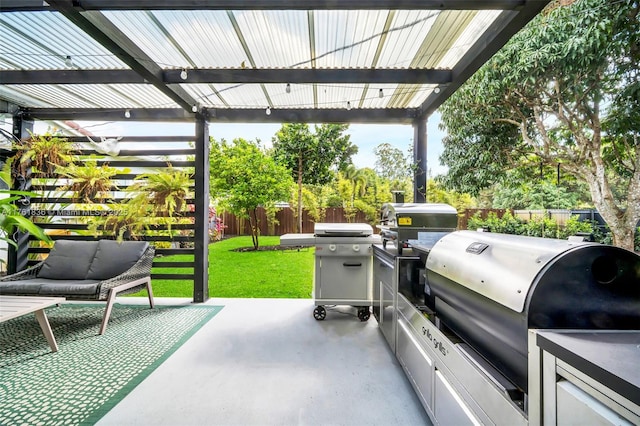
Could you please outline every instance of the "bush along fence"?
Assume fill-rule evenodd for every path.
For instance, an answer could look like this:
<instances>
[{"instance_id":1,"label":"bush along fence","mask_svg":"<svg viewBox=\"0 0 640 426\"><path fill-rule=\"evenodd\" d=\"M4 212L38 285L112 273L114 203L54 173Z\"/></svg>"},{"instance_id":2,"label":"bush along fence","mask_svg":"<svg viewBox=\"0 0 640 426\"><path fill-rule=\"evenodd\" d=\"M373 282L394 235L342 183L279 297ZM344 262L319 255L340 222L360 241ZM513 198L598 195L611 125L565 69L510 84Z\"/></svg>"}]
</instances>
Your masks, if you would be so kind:
<instances>
[{"instance_id":1,"label":"bush along fence","mask_svg":"<svg viewBox=\"0 0 640 426\"><path fill-rule=\"evenodd\" d=\"M599 243L612 244L612 237L605 223L597 212L592 210L579 210L575 211L559 210L537 211L517 211L512 212L508 211L495 212L491 211L477 211L467 219L467 229L485 229L492 232L532 236L550 238L565 239L570 236L581 235ZM640 226L635 235L635 251L640 253Z\"/></svg>"},{"instance_id":2,"label":"bush along fence","mask_svg":"<svg viewBox=\"0 0 640 426\"><path fill-rule=\"evenodd\" d=\"M61 239L84 240L105 239L132 239L148 241L156 247L157 258L152 265L157 268L187 268L184 273L153 273L152 279L194 279L194 261L170 262L160 261L161 256L175 254L194 255L194 169L195 161L184 159L194 155L195 150L189 145L194 140L193 136L136 137L120 138L120 143L135 142L140 149L131 150L117 149L105 142L92 143L85 137L59 137L46 135L33 137L17 146L11 162L14 188L31 190L36 196L25 197L17 203L22 214L44 229L53 241ZM41 260L52 247L33 238L24 241L18 236L18 248L10 261L11 269L20 270ZM171 148L163 149L168 143Z\"/></svg>"}]
</instances>

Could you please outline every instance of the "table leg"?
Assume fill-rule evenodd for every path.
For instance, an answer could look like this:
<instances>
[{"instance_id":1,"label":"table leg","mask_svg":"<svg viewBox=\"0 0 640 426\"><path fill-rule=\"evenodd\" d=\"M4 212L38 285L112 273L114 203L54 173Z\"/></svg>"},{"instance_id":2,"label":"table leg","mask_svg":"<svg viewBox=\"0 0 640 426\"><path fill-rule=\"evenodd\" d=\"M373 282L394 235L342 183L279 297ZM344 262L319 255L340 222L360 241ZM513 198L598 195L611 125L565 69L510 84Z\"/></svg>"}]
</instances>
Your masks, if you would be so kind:
<instances>
[{"instance_id":1,"label":"table leg","mask_svg":"<svg viewBox=\"0 0 640 426\"><path fill-rule=\"evenodd\" d=\"M58 347L56 341L49 323L45 313L44 309L39 309L41 310L35 311L36 318L51 348L52 352L58 352Z\"/></svg>"}]
</instances>

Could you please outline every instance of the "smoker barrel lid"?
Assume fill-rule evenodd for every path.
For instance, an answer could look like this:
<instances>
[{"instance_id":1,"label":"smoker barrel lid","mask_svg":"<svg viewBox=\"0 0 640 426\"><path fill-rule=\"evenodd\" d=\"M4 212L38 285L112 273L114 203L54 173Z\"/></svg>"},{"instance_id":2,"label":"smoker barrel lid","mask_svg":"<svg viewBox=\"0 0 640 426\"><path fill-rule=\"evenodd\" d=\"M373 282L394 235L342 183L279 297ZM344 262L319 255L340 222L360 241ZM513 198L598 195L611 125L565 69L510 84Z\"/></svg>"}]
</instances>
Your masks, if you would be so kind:
<instances>
[{"instance_id":1,"label":"smoker barrel lid","mask_svg":"<svg viewBox=\"0 0 640 426\"><path fill-rule=\"evenodd\" d=\"M382 207L383 211L393 214L458 214L455 208L447 204L441 203L385 203Z\"/></svg>"},{"instance_id":2,"label":"smoker barrel lid","mask_svg":"<svg viewBox=\"0 0 640 426\"><path fill-rule=\"evenodd\" d=\"M362 236L365 237L373 235L373 229L370 225L362 223L316 223L314 226L314 233L316 237L340 236L347 237L358 237Z\"/></svg>"},{"instance_id":3,"label":"smoker barrel lid","mask_svg":"<svg viewBox=\"0 0 640 426\"><path fill-rule=\"evenodd\" d=\"M529 291L548 265L556 259L573 250L597 244L570 241L472 231L465 230L447 234L435 243L426 260L426 268L506 307L517 312L523 312Z\"/></svg>"}]
</instances>

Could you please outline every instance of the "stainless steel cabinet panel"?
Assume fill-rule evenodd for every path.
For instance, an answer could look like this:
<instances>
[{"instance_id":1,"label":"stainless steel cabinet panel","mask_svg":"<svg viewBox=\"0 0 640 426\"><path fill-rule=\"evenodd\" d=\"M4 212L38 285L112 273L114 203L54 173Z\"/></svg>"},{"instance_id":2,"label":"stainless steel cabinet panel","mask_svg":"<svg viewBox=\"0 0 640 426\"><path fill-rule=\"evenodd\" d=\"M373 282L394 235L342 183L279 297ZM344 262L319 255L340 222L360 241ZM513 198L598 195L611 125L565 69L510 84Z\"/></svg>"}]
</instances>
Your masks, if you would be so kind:
<instances>
[{"instance_id":1,"label":"stainless steel cabinet panel","mask_svg":"<svg viewBox=\"0 0 640 426\"><path fill-rule=\"evenodd\" d=\"M625 425L632 425L633 423L623 418L591 396L570 382L563 380L556 384L557 406L557 424L570 426L571 425L581 426L584 425L596 426Z\"/></svg>"},{"instance_id":2,"label":"stainless steel cabinet panel","mask_svg":"<svg viewBox=\"0 0 640 426\"><path fill-rule=\"evenodd\" d=\"M370 277L370 258L357 258L323 257L317 260L315 290L315 298L330 301L334 299L341 300L346 304L350 302L359 303L363 305L370 305L371 298Z\"/></svg>"},{"instance_id":3,"label":"stainless steel cabinet panel","mask_svg":"<svg viewBox=\"0 0 640 426\"><path fill-rule=\"evenodd\" d=\"M447 426L448 425L454 426L477 425L481 424L474 416L461 397L457 393L440 371L436 371L435 376L435 416L439 425Z\"/></svg>"},{"instance_id":4,"label":"stainless steel cabinet panel","mask_svg":"<svg viewBox=\"0 0 640 426\"><path fill-rule=\"evenodd\" d=\"M396 353L396 318L395 299L396 295L391 286L387 285L381 281L380 284L381 297L380 328L390 347L392 352Z\"/></svg>"},{"instance_id":5,"label":"stainless steel cabinet panel","mask_svg":"<svg viewBox=\"0 0 640 426\"><path fill-rule=\"evenodd\" d=\"M415 332L409 324L402 318L398 318L396 353L397 357L404 369L425 409L428 413L433 414L433 399L434 377L435 368L433 361L419 342L414 335Z\"/></svg>"}]
</instances>

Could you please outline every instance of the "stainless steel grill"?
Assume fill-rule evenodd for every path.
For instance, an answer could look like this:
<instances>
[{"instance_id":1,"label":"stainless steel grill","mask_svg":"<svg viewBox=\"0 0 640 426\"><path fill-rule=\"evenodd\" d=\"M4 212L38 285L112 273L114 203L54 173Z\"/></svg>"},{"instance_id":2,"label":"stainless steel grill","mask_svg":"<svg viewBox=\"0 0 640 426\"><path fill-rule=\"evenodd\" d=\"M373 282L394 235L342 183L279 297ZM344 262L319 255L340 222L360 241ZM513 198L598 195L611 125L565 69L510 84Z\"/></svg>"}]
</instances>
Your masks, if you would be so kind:
<instances>
[{"instance_id":1,"label":"stainless steel grill","mask_svg":"<svg viewBox=\"0 0 640 426\"><path fill-rule=\"evenodd\" d=\"M370 316L370 307L372 303L372 245L376 240L371 226L367 224L333 223L315 223L313 234L286 234L281 237L281 245L289 246L315 245L314 290L315 307L313 312L315 320L323 320L326 316L326 305L348 305L355 306L358 310L358 318L362 321L367 321Z\"/></svg>"}]
</instances>

